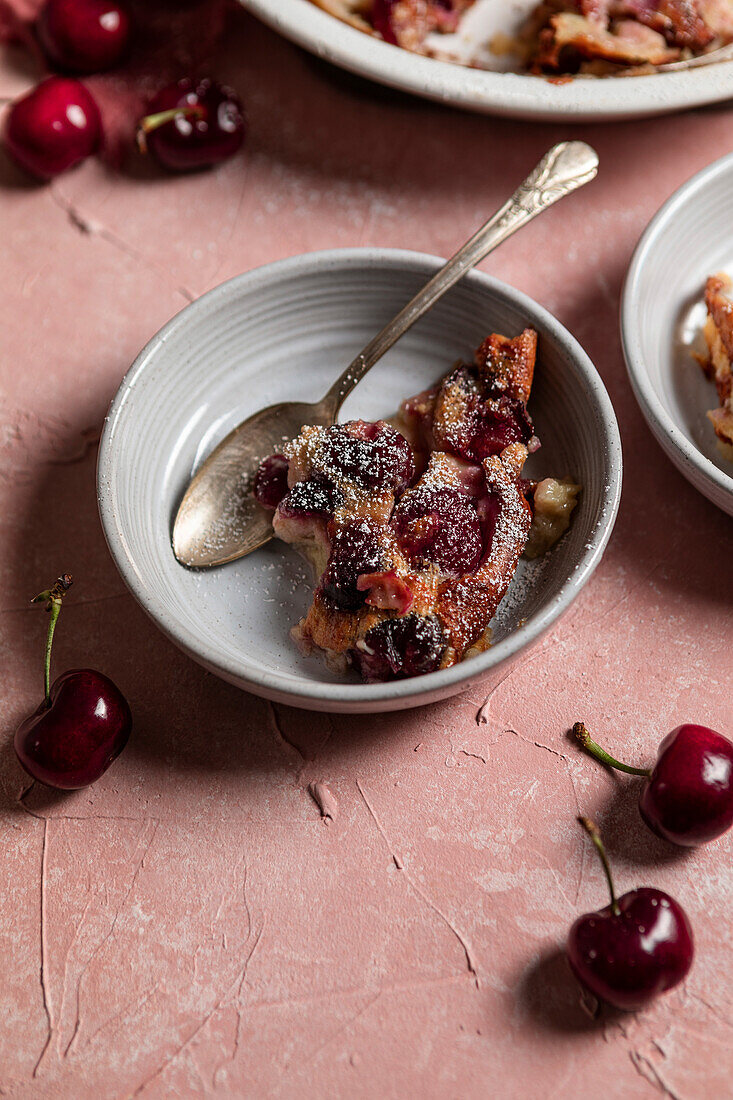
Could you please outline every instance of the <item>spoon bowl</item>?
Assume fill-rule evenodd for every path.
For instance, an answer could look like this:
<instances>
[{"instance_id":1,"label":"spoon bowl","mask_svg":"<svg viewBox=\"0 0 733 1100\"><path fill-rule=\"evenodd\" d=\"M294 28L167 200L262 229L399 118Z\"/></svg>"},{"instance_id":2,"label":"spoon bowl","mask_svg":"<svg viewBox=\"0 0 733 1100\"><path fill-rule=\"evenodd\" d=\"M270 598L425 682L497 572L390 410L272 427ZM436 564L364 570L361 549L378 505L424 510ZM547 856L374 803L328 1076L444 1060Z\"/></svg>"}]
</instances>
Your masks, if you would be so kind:
<instances>
[{"instance_id":1,"label":"spoon bowl","mask_svg":"<svg viewBox=\"0 0 733 1100\"><path fill-rule=\"evenodd\" d=\"M242 557L266 543L273 536L272 513L259 505L253 495L253 481L262 457L281 450L284 443L298 435L304 424L327 426L335 422L336 412L333 404L322 401L317 403L283 402L263 408L237 426L216 448L192 480L177 511L172 538L174 553L182 564L193 567L214 559L217 564L224 564Z\"/></svg>"}]
</instances>

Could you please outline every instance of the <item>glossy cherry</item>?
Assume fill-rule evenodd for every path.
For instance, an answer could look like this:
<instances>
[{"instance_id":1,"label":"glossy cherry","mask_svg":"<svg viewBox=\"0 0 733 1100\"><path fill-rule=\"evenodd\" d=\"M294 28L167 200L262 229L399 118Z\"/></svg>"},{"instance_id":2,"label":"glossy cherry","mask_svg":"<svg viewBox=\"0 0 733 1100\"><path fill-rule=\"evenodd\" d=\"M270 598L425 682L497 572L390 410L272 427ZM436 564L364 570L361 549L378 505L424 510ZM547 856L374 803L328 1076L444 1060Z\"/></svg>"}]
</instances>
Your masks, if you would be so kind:
<instances>
[{"instance_id":1,"label":"glossy cherry","mask_svg":"<svg viewBox=\"0 0 733 1100\"><path fill-rule=\"evenodd\" d=\"M194 170L214 165L232 156L240 147L245 137L245 122L241 102L232 90L207 78L196 81L186 78L161 90L149 105L148 112L138 125L138 144L142 152L148 152L166 168L176 171Z\"/></svg>"},{"instance_id":2,"label":"glossy cherry","mask_svg":"<svg viewBox=\"0 0 733 1100\"><path fill-rule=\"evenodd\" d=\"M727 831L733 823L733 743L721 734L707 727L694 724L683 724L672 731L660 744L656 763L652 769L637 768L621 763L596 744L583 724L577 722L573 728L574 736L591 755L608 766L646 779L640 795L639 807L642 818L656 834L673 843L683 846L695 846L715 839Z\"/></svg>"},{"instance_id":3,"label":"glossy cherry","mask_svg":"<svg viewBox=\"0 0 733 1100\"><path fill-rule=\"evenodd\" d=\"M67 170L96 151L101 141L102 129L100 114L96 102L83 84L72 78L50 77L10 106L5 127L4 141L7 150L19 165L40 179L49 179Z\"/></svg>"},{"instance_id":4,"label":"glossy cherry","mask_svg":"<svg viewBox=\"0 0 733 1100\"><path fill-rule=\"evenodd\" d=\"M253 486L254 496L261 505L269 509L276 509L288 491L288 460L281 454L274 454L262 461L256 473Z\"/></svg>"},{"instance_id":5,"label":"glossy cherry","mask_svg":"<svg viewBox=\"0 0 733 1100\"><path fill-rule=\"evenodd\" d=\"M606 854L596 826L586 818L579 818L594 844L601 858L611 894L611 904L598 911L580 916L573 925L568 936L567 954L572 969L579 980L595 996L621 1010L634 1011L641 1008L658 995L675 986L685 978L691 967L694 955L693 935L689 921L682 907L663 891L646 887L631 891L617 898Z\"/></svg>"},{"instance_id":6,"label":"glossy cherry","mask_svg":"<svg viewBox=\"0 0 733 1100\"><path fill-rule=\"evenodd\" d=\"M35 712L22 722L15 733L14 746L20 763L32 778L52 787L69 790L84 787L98 779L124 748L131 732L132 720L127 701L113 682L99 672L89 669L76 669L65 672L50 685L50 660L53 636L63 598L71 583L71 577L66 573L52 588L41 593L33 602L45 602L50 613L45 666L45 698Z\"/></svg>"},{"instance_id":7,"label":"glossy cherry","mask_svg":"<svg viewBox=\"0 0 733 1100\"><path fill-rule=\"evenodd\" d=\"M115 0L47 0L37 19L36 30L41 47L52 65L66 72L88 74L105 71L117 65L128 51L133 23L126 5Z\"/></svg>"}]
</instances>

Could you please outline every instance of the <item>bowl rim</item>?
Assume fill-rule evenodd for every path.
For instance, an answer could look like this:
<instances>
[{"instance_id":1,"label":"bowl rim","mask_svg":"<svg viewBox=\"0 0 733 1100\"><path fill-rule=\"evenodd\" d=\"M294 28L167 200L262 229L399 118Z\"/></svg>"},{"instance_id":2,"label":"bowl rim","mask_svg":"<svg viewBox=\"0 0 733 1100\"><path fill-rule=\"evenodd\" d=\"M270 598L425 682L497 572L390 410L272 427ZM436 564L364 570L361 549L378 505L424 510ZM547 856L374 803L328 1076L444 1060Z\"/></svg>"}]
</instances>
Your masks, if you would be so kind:
<instances>
[{"instance_id":1,"label":"bowl rim","mask_svg":"<svg viewBox=\"0 0 733 1100\"><path fill-rule=\"evenodd\" d=\"M687 203L719 177L733 171L733 152L704 167L674 191L653 216L639 239L625 278L620 305L620 322L622 346L627 373L635 396L649 427L671 459L696 488L700 489L693 472L723 494L733 497L733 478L722 470L691 442L669 414L651 380L643 351L639 309L645 266L660 238L664 237Z\"/></svg>"},{"instance_id":2,"label":"bowl rim","mask_svg":"<svg viewBox=\"0 0 733 1100\"><path fill-rule=\"evenodd\" d=\"M599 519L563 587L547 605L490 649L466 662L418 677L378 684L333 683L315 680L296 683L276 672L247 668L247 663L214 655L191 630L171 614L136 566L115 507L115 483L124 473L116 467L115 444L117 432L125 429L124 415L130 397L147 369L156 361L158 351L173 336L188 328L192 320L203 319L230 296L239 297L251 289L275 286L285 277L330 269L335 274L345 269L397 270L427 277L446 261L438 257L409 250L367 247L326 250L304 253L258 267L223 282L181 310L143 348L123 378L108 411L100 443L97 468L97 494L102 527L115 564L134 597L167 637L196 661L228 681L264 697L316 709L338 707L380 710L415 705L455 692L487 673L537 639L574 600L594 571L610 538L619 506L622 480L621 440L613 406L595 366L575 338L547 310L525 294L487 274L473 270L463 278L492 298L499 298L520 309L539 332L563 346L598 410L599 444L606 459Z\"/></svg>"},{"instance_id":3,"label":"bowl rim","mask_svg":"<svg viewBox=\"0 0 733 1100\"><path fill-rule=\"evenodd\" d=\"M348 71L402 91L464 109L501 116L563 122L606 121L660 115L722 101L733 93L733 61L725 60L690 70L614 79L579 78L559 84L526 74L475 69L445 60L423 56L398 48L352 27L306 0L239 0L243 7L274 31L326 61Z\"/></svg>"}]
</instances>

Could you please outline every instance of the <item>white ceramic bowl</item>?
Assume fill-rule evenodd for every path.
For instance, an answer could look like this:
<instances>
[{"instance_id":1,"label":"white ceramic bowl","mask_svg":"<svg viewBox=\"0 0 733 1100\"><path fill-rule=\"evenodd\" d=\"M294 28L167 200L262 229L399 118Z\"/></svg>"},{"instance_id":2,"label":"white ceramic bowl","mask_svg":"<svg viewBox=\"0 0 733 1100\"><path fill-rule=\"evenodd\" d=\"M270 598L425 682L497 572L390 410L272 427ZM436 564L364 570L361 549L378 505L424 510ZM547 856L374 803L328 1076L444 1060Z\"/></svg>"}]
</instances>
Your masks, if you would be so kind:
<instances>
[{"instance_id":1,"label":"white ceramic bowl","mask_svg":"<svg viewBox=\"0 0 733 1100\"><path fill-rule=\"evenodd\" d=\"M306 0L240 0L245 7L278 32L323 59L349 71L403 91L473 111L504 116L570 122L625 119L662 114L733 98L733 61L729 60L683 71L671 71L630 78L578 78L556 84L524 73L493 71L420 56L384 42L350 26ZM461 21L460 33L453 36L436 36L436 48L449 48L467 60L477 57L482 65L507 68L507 58L492 57L486 46L498 31L511 36L536 5L537 0L478 0Z\"/></svg>"},{"instance_id":2,"label":"white ceramic bowl","mask_svg":"<svg viewBox=\"0 0 733 1100\"><path fill-rule=\"evenodd\" d=\"M650 428L672 462L695 487L725 512L733 515L733 466L719 452L712 425L704 413L717 405L716 389L705 379L691 352L705 348L700 336L706 315L703 298L706 277L724 269L733 274L733 155L727 155L693 177L670 198L651 221L637 247L626 279L621 308L622 341L628 372L637 399Z\"/></svg>"},{"instance_id":3,"label":"white ceramic bowl","mask_svg":"<svg viewBox=\"0 0 733 1100\"><path fill-rule=\"evenodd\" d=\"M598 564L614 524L621 486L621 449L613 408L595 368L571 335L543 309L518 291L475 271L445 296L370 373L344 405L343 418L390 414L402 398L429 386L460 356L467 356L492 329L514 335L529 323L540 332L540 359L530 407L544 446L531 460L535 473L570 474L584 485L569 533L545 560L522 566L493 624L495 645L487 652L457 667L394 683L368 685L330 673L320 659L301 657L288 634L310 599L309 575L295 552L275 541L244 559L216 570L193 572L179 565L171 552L170 531L176 506L193 471L225 433L261 406L289 398L311 401L321 396L338 372L444 261L413 252L372 249L351 249L308 254L266 266L228 281L183 310L146 346L127 375L110 409L100 447L98 489L101 517L110 549L127 585L162 630L190 656L228 681L271 699L320 710L382 711L425 703L458 692L537 638L572 601Z\"/></svg>"}]
</instances>

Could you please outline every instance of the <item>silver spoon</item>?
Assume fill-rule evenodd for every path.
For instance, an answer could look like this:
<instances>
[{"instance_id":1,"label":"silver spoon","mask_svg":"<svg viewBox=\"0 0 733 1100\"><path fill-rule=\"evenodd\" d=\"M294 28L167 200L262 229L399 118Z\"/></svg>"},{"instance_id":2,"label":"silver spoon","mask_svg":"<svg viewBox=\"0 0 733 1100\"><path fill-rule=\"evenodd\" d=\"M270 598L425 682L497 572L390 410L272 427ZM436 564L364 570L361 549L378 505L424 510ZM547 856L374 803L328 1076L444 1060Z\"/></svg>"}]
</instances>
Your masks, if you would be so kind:
<instances>
[{"instance_id":1,"label":"silver spoon","mask_svg":"<svg viewBox=\"0 0 733 1100\"><path fill-rule=\"evenodd\" d=\"M584 142L574 141L554 145L506 203L463 246L365 347L318 403L286 402L263 408L230 432L207 458L190 483L179 506L173 529L173 550L180 563L193 567L212 567L243 557L269 540L273 534L270 513L258 505L252 495L252 483L261 459L281 450L284 442L297 436L304 425L329 425L335 422L342 403L365 374L428 309L469 270L506 239L555 202L592 180L598 171L598 154Z\"/></svg>"}]
</instances>

